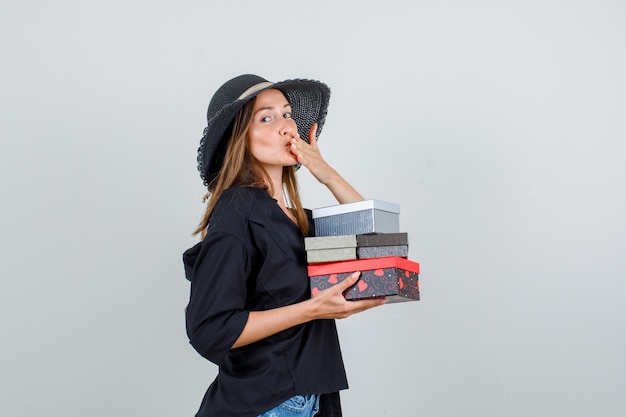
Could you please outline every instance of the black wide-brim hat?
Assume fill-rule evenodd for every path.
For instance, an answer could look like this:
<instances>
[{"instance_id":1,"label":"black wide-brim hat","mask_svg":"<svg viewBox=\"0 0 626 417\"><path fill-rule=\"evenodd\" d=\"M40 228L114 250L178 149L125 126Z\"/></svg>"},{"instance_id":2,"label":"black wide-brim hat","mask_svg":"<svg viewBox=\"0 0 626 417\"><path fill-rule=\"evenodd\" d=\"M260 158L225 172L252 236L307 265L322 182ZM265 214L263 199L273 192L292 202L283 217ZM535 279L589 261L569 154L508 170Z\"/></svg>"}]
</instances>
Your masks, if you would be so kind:
<instances>
[{"instance_id":1,"label":"black wide-brim hat","mask_svg":"<svg viewBox=\"0 0 626 417\"><path fill-rule=\"evenodd\" d=\"M317 123L316 137L320 135L325 120L330 96L330 88L325 84L315 80L299 79L287 80L273 83L257 75L245 74L229 80L216 91L210 102L207 113L207 126L204 131L198 150L197 162L200 175L205 185L209 184L215 177L221 168L228 143L231 125L238 111L248 102L261 92L269 88L280 90L286 97L291 106L292 116L296 123L300 137L308 142L308 133L313 125Z\"/></svg>"}]
</instances>

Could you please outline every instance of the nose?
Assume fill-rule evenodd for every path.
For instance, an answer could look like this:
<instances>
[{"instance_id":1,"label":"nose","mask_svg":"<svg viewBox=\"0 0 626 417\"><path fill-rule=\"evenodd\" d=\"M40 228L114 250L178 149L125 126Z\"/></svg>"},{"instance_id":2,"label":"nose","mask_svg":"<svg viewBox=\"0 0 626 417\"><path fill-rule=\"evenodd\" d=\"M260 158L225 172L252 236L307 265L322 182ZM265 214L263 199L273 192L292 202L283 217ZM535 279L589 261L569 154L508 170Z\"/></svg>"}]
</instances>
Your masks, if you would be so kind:
<instances>
[{"instance_id":1,"label":"nose","mask_svg":"<svg viewBox=\"0 0 626 417\"><path fill-rule=\"evenodd\" d=\"M283 122L280 130L280 134L283 135L290 135L295 136L295 132L297 132L297 127L295 122L293 119L289 118L290 119L283 119Z\"/></svg>"}]
</instances>

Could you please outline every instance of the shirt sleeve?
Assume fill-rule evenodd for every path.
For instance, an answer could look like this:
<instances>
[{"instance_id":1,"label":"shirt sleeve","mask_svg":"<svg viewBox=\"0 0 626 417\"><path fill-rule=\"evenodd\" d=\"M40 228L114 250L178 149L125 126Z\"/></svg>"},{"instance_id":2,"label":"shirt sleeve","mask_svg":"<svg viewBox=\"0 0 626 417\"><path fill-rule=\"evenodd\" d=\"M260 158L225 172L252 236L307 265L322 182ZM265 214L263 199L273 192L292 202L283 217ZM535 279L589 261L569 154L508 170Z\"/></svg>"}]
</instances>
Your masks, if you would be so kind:
<instances>
[{"instance_id":1,"label":"shirt sleeve","mask_svg":"<svg viewBox=\"0 0 626 417\"><path fill-rule=\"evenodd\" d=\"M241 334L250 313L245 310L246 296L246 279L248 275L248 258L245 244L238 237L222 232L218 232L208 235L200 246L198 255L191 272L192 277L190 299L185 313L187 333L191 344L197 352L218 366Z\"/></svg>"}]
</instances>

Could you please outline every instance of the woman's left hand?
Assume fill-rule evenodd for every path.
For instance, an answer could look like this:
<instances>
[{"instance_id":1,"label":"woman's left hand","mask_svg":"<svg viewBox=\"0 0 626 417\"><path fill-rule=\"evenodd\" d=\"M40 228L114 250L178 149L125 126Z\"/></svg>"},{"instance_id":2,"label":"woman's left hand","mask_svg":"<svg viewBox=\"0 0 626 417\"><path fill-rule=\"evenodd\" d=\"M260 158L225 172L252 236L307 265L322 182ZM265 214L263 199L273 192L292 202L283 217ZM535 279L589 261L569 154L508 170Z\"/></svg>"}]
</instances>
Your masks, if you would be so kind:
<instances>
[{"instance_id":1,"label":"woman's left hand","mask_svg":"<svg viewBox=\"0 0 626 417\"><path fill-rule=\"evenodd\" d=\"M309 144L299 137L291 139L291 151L296 157L298 162L307 168L318 181L328 187L340 204L364 200L362 196L333 168L322 158L317 144L316 133L318 126L316 122L311 128L308 134Z\"/></svg>"},{"instance_id":2,"label":"woman's left hand","mask_svg":"<svg viewBox=\"0 0 626 417\"><path fill-rule=\"evenodd\" d=\"M298 162L307 168L318 181L325 184L330 180L329 176L333 175L334 171L326 161L321 156L317 142L316 133L318 124L316 122L311 128L308 134L308 143L299 137L291 139L291 151L296 157Z\"/></svg>"}]
</instances>

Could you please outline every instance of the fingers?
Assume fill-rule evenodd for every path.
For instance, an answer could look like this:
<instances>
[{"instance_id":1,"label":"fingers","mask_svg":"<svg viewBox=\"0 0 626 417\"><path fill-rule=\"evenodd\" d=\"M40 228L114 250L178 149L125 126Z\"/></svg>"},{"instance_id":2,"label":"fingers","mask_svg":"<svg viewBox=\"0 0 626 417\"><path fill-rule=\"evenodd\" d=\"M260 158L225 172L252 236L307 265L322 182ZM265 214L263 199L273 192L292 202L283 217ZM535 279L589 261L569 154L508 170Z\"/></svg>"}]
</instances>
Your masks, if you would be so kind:
<instances>
[{"instance_id":1,"label":"fingers","mask_svg":"<svg viewBox=\"0 0 626 417\"><path fill-rule=\"evenodd\" d=\"M307 143L306 141L300 138L295 138L291 140L291 152L295 155L298 162L310 169L312 166L314 170L323 161L319 153L316 142L312 145Z\"/></svg>"},{"instance_id":2,"label":"fingers","mask_svg":"<svg viewBox=\"0 0 626 417\"><path fill-rule=\"evenodd\" d=\"M302 161L303 156L301 152L298 148L298 144L299 138L292 138L291 141L290 147L292 154L296 156L297 161L301 163Z\"/></svg>"},{"instance_id":3,"label":"fingers","mask_svg":"<svg viewBox=\"0 0 626 417\"><path fill-rule=\"evenodd\" d=\"M306 140L302 138L296 133L296 137L291 140L292 148L293 151L297 151L299 147L306 148L307 145L317 150L317 130L318 124L314 123L311 127L308 133Z\"/></svg>"},{"instance_id":4,"label":"fingers","mask_svg":"<svg viewBox=\"0 0 626 417\"><path fill-rule=\"evenodd\" d=\"M352 286L357 282L359 278L361 273L357 271L352 274L336 285L336 286L342 293L346 290Z\"/></svg>"},{"instance_id":5,"label":"fingers","mask_svg":"<svg viewBox=\"0 0 626 417\"><path fill-rule=\"evenodd\" d=\"M350 307L351 313L350 314L366 310L386 303L388 301L383 297L371 299L363 300L355 300L347 301ZM360 279L361 272L357 271L352 274L339 283L334 286L341 291L342 297L346 290L353 286Z\"/></svg>"},{"instance_id":6,"label":"fingers","mask_svg":"<svg viewBox=\"0 0 626 417\"><path fill-rule=\"evenodd\" d=\"M359 280L361 273L357 271L348 276L340 282L326 289L315 294L311 300L316 306L316 318L333 319L343 319L360 312L385 304L387 301L385 297L361 300L346 300L345 296L345 292Z\"/></svg>"},{"instance_id":7,"label":"fingers","mask_svg":"<svg viewBox=\"0 0 626 417\"><path fill-rule=\"evenodd\" d=\"M308 133L308 143L304 140L298 136L291 140L291 150L293 154L297 156L298 162L302 163L303 151L306 151L306 147L309 146L317 152L317 140L316 136L318 124L314 123L310 129Z\"/></svg>"}]
</instances>

